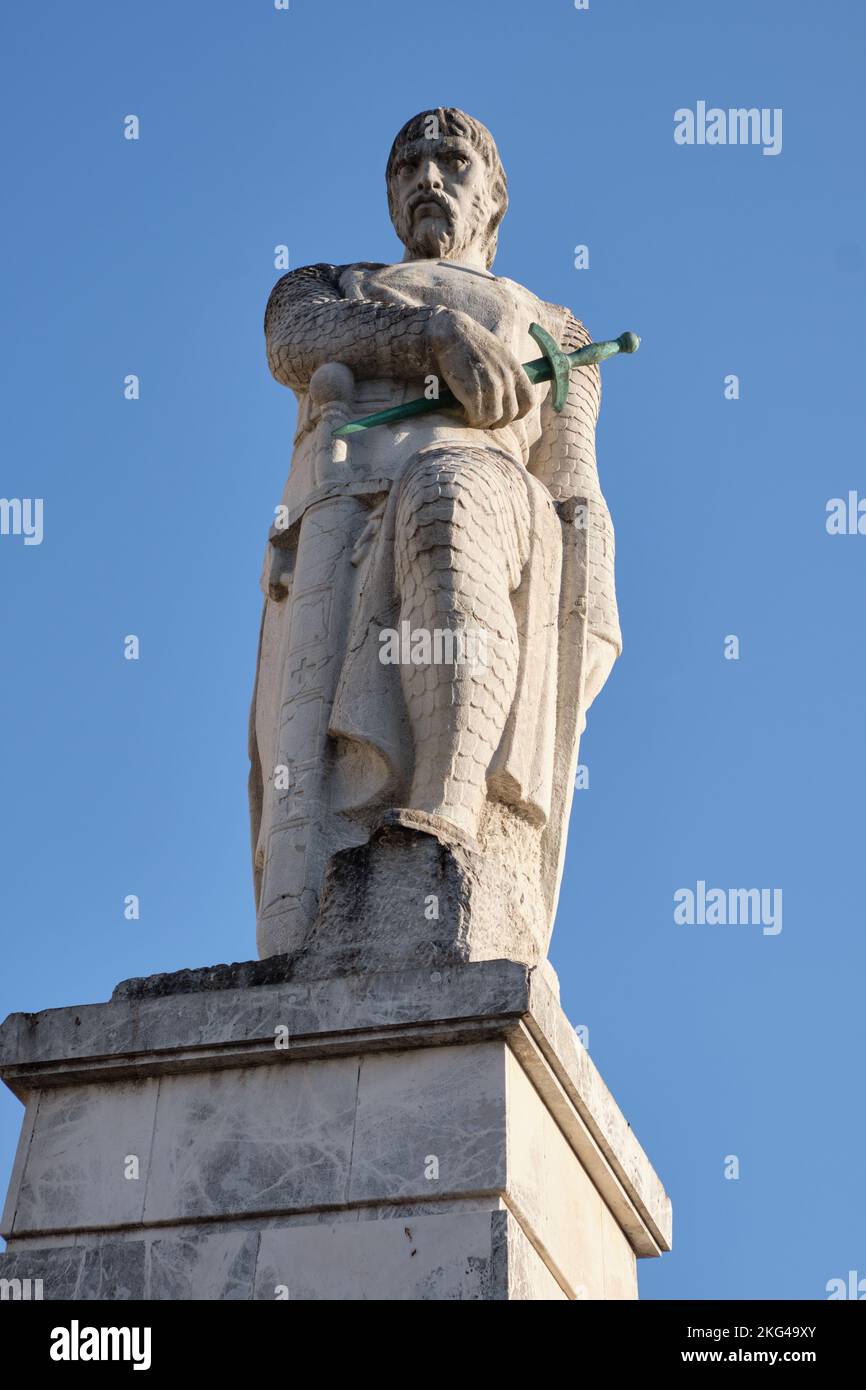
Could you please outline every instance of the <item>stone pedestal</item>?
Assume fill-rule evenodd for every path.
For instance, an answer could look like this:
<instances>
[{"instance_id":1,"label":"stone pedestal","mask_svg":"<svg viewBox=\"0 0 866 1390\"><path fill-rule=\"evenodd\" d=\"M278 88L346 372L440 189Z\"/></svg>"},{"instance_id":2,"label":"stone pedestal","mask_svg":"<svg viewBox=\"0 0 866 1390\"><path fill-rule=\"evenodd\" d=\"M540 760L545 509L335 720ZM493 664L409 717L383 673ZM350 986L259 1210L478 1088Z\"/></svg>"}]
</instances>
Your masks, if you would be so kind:
<instances>
[{"instance_id":1,"label":"stone pedestal","mask_svg":"<svg viewBox=\"0 0 866 1390\"><path fill-rule=\"evenodd\" d=\"M636 1257L657 1255L670 1246L671 1209L658 1178L558 1004L548 976L503 959L409 971L293 981L288 957L264 961L127 982L109 1003L11 1016L0 1029L0 1075L27 1106L1 1228L10 1245L0 1260L0 1279L42 1279L44 1298L488 1300L636 1299Z\"/></svg>"}]
</instances>

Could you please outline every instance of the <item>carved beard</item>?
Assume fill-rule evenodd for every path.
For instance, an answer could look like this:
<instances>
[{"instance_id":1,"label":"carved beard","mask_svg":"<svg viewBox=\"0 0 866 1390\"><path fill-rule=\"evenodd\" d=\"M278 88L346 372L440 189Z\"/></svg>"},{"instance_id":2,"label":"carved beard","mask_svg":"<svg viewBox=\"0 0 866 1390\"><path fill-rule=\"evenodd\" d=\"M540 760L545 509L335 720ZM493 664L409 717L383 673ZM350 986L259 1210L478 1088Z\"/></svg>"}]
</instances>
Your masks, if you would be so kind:
<instances>
[{"instance_id":1,"label":"carved beard","mask_svg":"<svg viewBox=\"0 0 866 1390\"><path fill-rule=\"evenodd\" d=\"M426 217L408 232L407 247L413 255L419 258L445 258L454 246L455 238L455 228L453 220L443 212L441 217Z\"/></svg>"},{"instance_id":2,"label":"carved beard","mask_svg":"<svg viewBox=\"0 0 866 1390\"><path fill-rule=\"evenodd\" d=\"M406 201L395 219L395 231L412 258L420 259L449 259L460 262L469 247L479 241L479 230L489 225L489 209L478 196L474 197L469 217L465 219L452 201L442 193L421 197L416 194ZM416 221L413 210L420 204L427 201L438 203L439 215L425 211L425 215Z\"/></svg>"},{"instance_id":3,"label":"carved beard","mask_svg":"<svg viewBox=\"0 0 866 1390\"><path fill-rule=\"evenodd\" d=\"M411 255L417 258L443 258L450 252L454 244L457 219L457 212L450 199L441 193L422 195L415 193L408 199L400 210L396 223L397 233ZM427 207L420 218L416 218L415 211L423 203L436 204L437 211Z\"/></svg>"}]
</instances>

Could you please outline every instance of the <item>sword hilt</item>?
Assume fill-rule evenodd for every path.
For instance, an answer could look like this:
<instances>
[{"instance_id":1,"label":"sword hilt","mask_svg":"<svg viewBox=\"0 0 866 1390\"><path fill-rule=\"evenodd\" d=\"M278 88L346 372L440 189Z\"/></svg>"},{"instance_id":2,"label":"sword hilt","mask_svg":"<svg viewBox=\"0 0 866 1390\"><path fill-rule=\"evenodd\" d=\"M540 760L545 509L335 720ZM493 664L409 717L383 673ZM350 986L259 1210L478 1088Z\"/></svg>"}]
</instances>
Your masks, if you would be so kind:
<instances>
[{"instance_id":1,"label":"sword hilt","mask_svg":"<svg viewBox=\"0 0 866 1390\"><path fill-rule=\"evenodd\" d=\"M315 459L315 480L317 485L325 482L345 465L348 447L341 436L349 432L345 427L354 401L355 379L351 370L342 363L330 362L321 365L312 375L309 386L311 403L319 415L314 449Z\"/></svg>"},{"instance_id":2,"label":"sword hilt","mask_svg":"<svg viewBox=\"0 0 866 1390\"><path fill-rule=\"evenodd\" d=\"M565 354L552 337L538 323L532 323L528 331L540 346L544 355L521 365L533 385L553 379L552 406L556 412L562 411L567 399L570 374L576 367L593 365L621 353L630 354L636 352L640 344L639 336L632 332L625 332L615 339L591 343L573 353ZM342 424L331 432L336 437L343 437L359 431L429 413L462 410L460 403L451 391L446 389L435 399L421 398Z\"/></svg>"}]
</instances>

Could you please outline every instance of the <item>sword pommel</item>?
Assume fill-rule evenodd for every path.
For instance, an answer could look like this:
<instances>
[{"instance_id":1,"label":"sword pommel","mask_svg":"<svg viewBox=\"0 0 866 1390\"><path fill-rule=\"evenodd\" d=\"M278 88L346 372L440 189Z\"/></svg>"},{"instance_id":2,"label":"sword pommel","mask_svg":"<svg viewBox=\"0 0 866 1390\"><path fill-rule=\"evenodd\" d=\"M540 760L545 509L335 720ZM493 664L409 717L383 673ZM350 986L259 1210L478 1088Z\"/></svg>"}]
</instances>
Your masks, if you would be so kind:
<instances>
[{"instance_id":1,"label":"sword pommel","mask_svg":"<svg viewBox=\"0 0 866 1390\"><path fill-rule=\"evenodd\" d=\"M312 375L309 386L310 399L318 417L318 427L315 448L316 457L315 466L317 485L327 481L347 461L347 445L344 439L336 436L349 419L354 402L355 380L352 371L342 363L329 362L321 365Z\"/></svg>"}]
</instances>

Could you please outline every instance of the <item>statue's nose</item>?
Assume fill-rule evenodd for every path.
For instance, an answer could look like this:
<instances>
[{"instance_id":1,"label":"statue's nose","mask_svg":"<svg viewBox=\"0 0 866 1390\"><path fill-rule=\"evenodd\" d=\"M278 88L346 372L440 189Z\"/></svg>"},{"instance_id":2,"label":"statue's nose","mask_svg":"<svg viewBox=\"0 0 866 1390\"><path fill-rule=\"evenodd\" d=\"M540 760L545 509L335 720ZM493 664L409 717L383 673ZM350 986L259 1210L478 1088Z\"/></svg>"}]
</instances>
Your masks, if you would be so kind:
<instances>
[{"instance_id":1,"label":"statue's nose","mask_svg":"<svg viewBox=\"0 0 866 1390\"><path fill-rule=\"evenodd\" d=\"M428 190L442 187L442 181L440 172L435 164L429 164L419 169L418 184L419 190Z\"/></svg>"}]
</instances>

